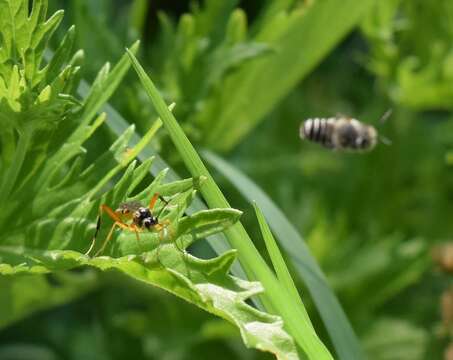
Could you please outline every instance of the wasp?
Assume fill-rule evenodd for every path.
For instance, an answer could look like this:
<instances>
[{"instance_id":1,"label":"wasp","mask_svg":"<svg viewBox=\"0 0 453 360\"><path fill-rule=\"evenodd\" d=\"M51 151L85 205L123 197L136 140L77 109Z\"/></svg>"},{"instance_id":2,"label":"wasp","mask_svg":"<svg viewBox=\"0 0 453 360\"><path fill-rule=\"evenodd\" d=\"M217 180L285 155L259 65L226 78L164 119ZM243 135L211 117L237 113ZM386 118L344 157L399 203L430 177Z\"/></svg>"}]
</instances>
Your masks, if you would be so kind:
<instances>
[{"instance_id":1,"label":"wasp","mask_svg":"<svg viewBox=\"0 0 453 360\"><path fill-rule=\"evenodd\" d=\"M386 144L390 144L389 140L378 135L378 132L374 126L366 124L356 119L344 116L338 116L327 118L313 118L305 120L300 127L300 137L320 144L327 148L335 150L347 150L363 152L372 150L376 145L379 140ZM380 122L384 122L391 114L391 109L381 117Z\"/></svg>"},{"instance_id":2,"label":"wasp","mask_svg":"<svg viewBox=\"0 0 453 360\"><path fill-rule=\"evenodd\" d=\"M97 256L102 253L112 237L115 229L118 228L129 231L134 232L138 243L140 244L139 233L147 230L151 231L152 230L162 231L168 226L169 222L168 220L162 222L158 221L160 216L169 203L158 193L154 194L149 203L148 207L143 206L139 201L132 201L121 203L115 211L106 204L102 204L99 209L99 214L97 220L96 230L89 249L85 254L88 256L95 246L97 236L101 227L102 216L105 212L114 222L107 236L99 250L94 254ZM156 216L153 215L153 210L159 198L165 204Z\"/></svg>"}]
</instances>

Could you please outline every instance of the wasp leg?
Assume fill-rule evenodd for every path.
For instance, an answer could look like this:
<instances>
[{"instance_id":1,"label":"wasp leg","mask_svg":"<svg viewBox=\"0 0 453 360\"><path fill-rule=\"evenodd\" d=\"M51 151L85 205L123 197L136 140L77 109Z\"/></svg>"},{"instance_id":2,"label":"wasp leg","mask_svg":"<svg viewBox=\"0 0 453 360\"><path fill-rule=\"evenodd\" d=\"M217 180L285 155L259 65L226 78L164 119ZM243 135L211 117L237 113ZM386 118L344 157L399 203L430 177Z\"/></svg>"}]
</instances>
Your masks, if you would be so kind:
<instances>
[{"instance_id":1,"label":"wasp leg","mask_svg":"<svg viewBox=\"0 0 453 360\"><path fill-rule=\"evenodd\" d=\"M153 210L154 207L157 201L160 196L158 193L155 193L151 199L149 205L149 209L152 210Z\"/></svg>"},{"instance_id":2,"label":"wasp leg","mask_svg":"<svg viewBox=\"0 0 453 360\"><path fill-rule=\"evenodd\" d=\"M102 253L109 242L111 238L116 227L119 227L123 229L130 230L132 229L128 226L128 225L121 222L115 221L110 230L108 235L107 235L106 239L100 249L96 252L95 256L97 256Z\"/></svg>"},{"instance_id":3,"label":"wasp leg","mask_svg":"<svg viewBox=\"0 0 453 360\"><path fill-rule=\"evenodd\" d=\"M106 246L113 234L113 232L115 228L118 224L116 221L112 226L106 239L100 249L96 252L94 256L96 257L97 256L101 253L102 253Z\"/></svg>"},{"instance_id":4,"label":"wasp leg","mask_svg":"<svg viewBox=\"0 0 453 360\"><path fill-rule=\"evenodd\" d=\"M97 221L96 230L92 240L91 244L89 248L85 253L85 255L89 255L90 253L93 249L96 241L97 235L100 229L101 223L101 216L99 215L97 219Z\"/></svg>"},{"instance_id":5,"label":"wasp leg","mask_svg":"<svg viewBox=\"0 0 453 360\"><path fill-rule=\"evenodd\" d=\"M99 208L99 213L97 221L96 230L92 240L92 242L88 250L85 254L85 255L89 255L89 254L93 249L101 226L102 218L102 214L105 212L111 219L115 221L115 223L121 224L121 227L127 227L127 225L123 223L117 212L113 211L110 207L104 204L102 204ZM96 256L99 252L99 250L96 254ZM105 246L105 243L103 247L102 250Z\"/></svg>"},{"instance_id":6,"label":"wasp leg","mask_svg":"<svg viewBox=\"0 0 453 360\"><path fill-rule=\"evenodd\" d=\"M101 212L106 212L109 217L116 222L117 222L127 227L127 223L126 225L121 219L118 212L117 212L113 210L108 206L104 204L103 203L100 207Z\"/></svg>"},{"instance_id":7,"label":"wasp leg","mask_svg":"<svg viewBox=\"0 0 453 360\"><path fill-rule=\"evenodd\" d=\"M155 193L151 199L149 205L149 209L152 210L153 210L154 207L158 199L159 199L163 202L164 202L166 206L169 205L169 202L158 193Z\"/></svg>"},{"instance_id":8,"label":"wasp leg","mask_svg":"<svg viewBox=\"0 0 453 360\"><path fill-rule=\"evenodd\" d=\"M161 237L162 240L166 234L163 237L162 234L162 230L165 230L165 232L171 223L170 220L167 219L155 225L154 226L154 227L159 233Z\"/></svg>"},{"instance_id":9,"label":"wasp leg","mask_svg":"<svg viewBox=\"0 0 453 360\"><path fill-rule=\"evenodd\" d=\"M158 219L161 215L165 209L169 204L169 202L158 193L155 193L150 201L149 208L152 212L157 201L157 199L160 199L165 205L161 208L159 212L155 217Z\"/></svg>"}]
</instances>

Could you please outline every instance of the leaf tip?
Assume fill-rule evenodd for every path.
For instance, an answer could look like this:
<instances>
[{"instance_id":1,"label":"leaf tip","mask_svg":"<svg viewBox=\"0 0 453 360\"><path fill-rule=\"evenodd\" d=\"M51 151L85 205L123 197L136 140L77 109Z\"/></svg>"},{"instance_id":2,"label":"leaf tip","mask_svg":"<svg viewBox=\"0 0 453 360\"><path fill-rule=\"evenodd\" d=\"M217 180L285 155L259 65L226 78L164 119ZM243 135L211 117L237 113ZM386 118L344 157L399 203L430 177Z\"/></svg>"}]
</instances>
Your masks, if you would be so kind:
<instances>
[{"instance_id":1,"label":"leaf tip","mask_svg":"<svg viewBox=\"0 0 453 360\"><path fill-rule=\"evenodd\" d=\"M126 52L135 54L137 51L140 45L140 40L136 40L130 47L130 49L126 47Z\"/></svg>"},{"instance_id":2,"label":"leaf tip","mask_svg":"<svg viewBox=\"0 0 453 360\"><path fill-rule=\"evenodd\" d=\"M62 17L64 16L64 12L66 12L62 9L60 9L56 11L53 15L53 17Z\"/></svg>"}]
</instances>

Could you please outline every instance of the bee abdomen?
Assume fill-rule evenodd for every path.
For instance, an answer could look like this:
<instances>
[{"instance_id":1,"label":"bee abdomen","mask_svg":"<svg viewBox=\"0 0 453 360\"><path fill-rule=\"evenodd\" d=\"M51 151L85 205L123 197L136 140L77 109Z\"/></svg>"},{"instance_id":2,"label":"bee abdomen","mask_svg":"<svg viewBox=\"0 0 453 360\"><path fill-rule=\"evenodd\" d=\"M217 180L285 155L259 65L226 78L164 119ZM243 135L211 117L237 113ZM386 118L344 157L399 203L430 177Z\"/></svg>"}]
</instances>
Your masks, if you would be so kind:
<instances>
[{"instance_id":1,"label":"bee abdomen","mask_svg":"<svg viewBox=\"0 0 453 360\"><path fill-rule=\"evenodd\" d=\"M335 118L314 118L305 120L301 125L300 130L300 137L303 139L307 139L311 141L319 143L327 147L332 147L332 127L334 126Z\"/></svg>"}]
</instances>

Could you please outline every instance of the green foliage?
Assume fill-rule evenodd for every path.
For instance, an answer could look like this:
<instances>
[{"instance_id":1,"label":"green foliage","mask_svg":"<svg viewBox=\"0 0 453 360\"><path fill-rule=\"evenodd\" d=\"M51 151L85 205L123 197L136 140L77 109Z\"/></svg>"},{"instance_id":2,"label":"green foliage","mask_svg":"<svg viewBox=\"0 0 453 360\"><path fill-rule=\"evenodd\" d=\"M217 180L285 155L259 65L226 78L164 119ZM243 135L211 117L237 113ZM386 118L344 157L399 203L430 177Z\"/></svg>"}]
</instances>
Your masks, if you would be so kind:
<instances>
[{"instance_id":1,"label":"green foliage","mask_svg":"<svg viewBox=\"0 0 453 360\"><path fill-rule=\"evenodd\" d=\"M453 4L447 0L438 1L435 7L423 1L392 0L376 2L376 6L363 24L362 28L372 47L368 66L372 72L377 74L385 87L389 89L389 94L395 102L418 110L431 109L451 109L453 101L453 49L451 43L453 32L452 18L453 14Z\"/></svg>"},{"instance_id":2,"label":"green foliage","mask_svg":"<svg viewBox=\"0 0 453 360\"><path fill-rule=\"evenodd\" d=\"M236 255L235 251L230 251L216 258L208 260L201 260L182 252L175 243L171 242L139 255L131 254L127 256L114 258L105 256L94 258L69 250L61 251L50 251L16 250L12 248L1 248L0 253L5 262L0 267L0 273L9 275L23 273L37 274L67 270L80 266L93 266L102 270L117 269L134 278L164 289L196 305L233 323L240 329L244 342L247 346L274 353L278 359L298 359L291 338L282 330L282 321L277 317L260 312L243 302L249 297L263 291L259 283L253 283L238 279L227 275L231 264L235 259ZM186 226L179 237L184 247L195 241L200 222L198 214L198 220L194 220L194 230L189 232ZM219 229L219 222L225 222L225 218L237 217L237 212L225 211L220 215L218 210L214 216L210 216L210 223ZM147 248L152 240L156 241L156 236L152 239L145 239L137 246ZM121 253L128 253L131 247L126 245L120 245ZM183 209L174 209L180 214ZM125 238L121 243L127 243Z\"/></svg>"},{"instance_id":3,"label":"green foliage","mask_svg":"<svg viewBox=\"0 0 453 360\"><path fill-rule=\"evenodd\" d=\"M212 166L234 184L234 185L249 202L256 201L256 210L260 206L269 220L270 225L278 236L279 242L283 246L299 276L305 283L325 323L340 358L362 358L362 354L358 340L335 295L330 289L324 274L312 256L304 241L282 212L261 189L243 174L225 161L211 152L205 151L202 155ZM259 226L267 228L262 218ZM292 288L292 285L287 285L287 288ZM267 240L266 247L270 247ZM291 284L289 279L285 281ZM281 278L280 281L286 282Z\"/></svg>"},{"instance_id":4,"label":"green foliage","mask_svg":"<svg viewBox=\"0 0 453 360\"><path fill-rule=\"evenodd\" d=\"M228 240L239 252L239 259L249 276L255 276L263 285L267 292L262 297L268 309L276 309L282 317L298 345L300 346L309 358L323 358L330 359L331 355L317 336L301 302L295 302L288 298L285 289L281 287L254 246L243 226L239 222L225 231ZM147 75L132 52L127 50L134 68L148 95L160 116L175 145L189 170L193 176L204 176L207 180L205 187L201 190L209 206L224 208L230 207L228 203L201 160L197 153L172 114L168 109L153 82Z\"/></svg>"},{"instance_id":5,"label":"green foliage","mask_svg":"<svg viewBox=\"0 0 453 360\"><path fill-rule=\"evenodd\" d=\"M245 304L245 299L263 290L258 283L251 283L227 275L230 267L236 256L233 250L213 259L202 261L182 251L197 239L225 229L239 218L241 212L231 209L215 209L197 213L179 220L194 195L191 182L179 182L179 186L166 187L160 188L160 183L166 172L162 172L155 181L138 194L129 199L138 201L147 199L150 193L158 192L165 196L174 196L169 203L170 210L162 216L161 222L171 219L170 235L166 238L161 238L162 234L158 232L143 234L138 244L134 235L124 233L105 251L114 258L104 256L92 258L70 250L56 251L37 250L14 246L2 247L0 251L3 262L0 266L0 272L5 275L22 274L40 274L50 272L66 271L79 266L94 266L102 270L117 269L134 278L164 289L183 298L190 302L235 324L240 330L246 345L274 353L280 359L296 359L297 355L291 338L283 331L281 320L277 317L262 313ZM133 190L148 171L152 163L149 161L134 169L134 162L129 166L124 175L111 191L104 195L102 202L109 203L117 203ZM76 219L80 222L97 208L98 201L90 204L85 198L67 217L50 238L50 243L57 242L61 235L76 240L86 238L74 224ZM27 236L27 241L41 245L50 236L41 230ZM106 232L101 230L99 238L105 237ZM78 247L76 243L68 248Z\"/></svg>"},{"instance_id":6,"label":"green foliage","mask_svg":"<svg viewBox=\"0 0 453 360\"><path fill-rule=\"evenodd\" d=\"M340 49L295 92L291 95L260 129L255 132L239 150L228 156L228 162L243 171L269 195L305 239L311 252L326 275L327 282L335 291L352 326L362 338L382 317L395 317L417 328L433 329L439 320L438 299L441 290L450 280L432 279L432 266L430 262L430 248L452 232L452 224L449 217L453 209L448 194L452 192L451 171L445 164L444 153L451 145L452 126L450 113L413 113L397 107L392 118L378 130L394 142L390 147L379 145L375 151L365 156L327 152L313 144L300 142L295 132L302 119L314 116L329 116L337 109L346 114L354 114L363 121L375 121L389 106L377 88L371 87L369 75L349 58L361 45L361 40L353 37ZM428 332L429 340L422 343L425 350L440 356L444 346L433 330ZM273 226L277 238L290 259L303 253L296 241L284 245L288 235L280 236ZM304 299L315 328L320 326L309 303ZM297 286L310 288L310 283L301 275ZM259 198L241 185L241 191L255 201ZM226 193L237 193L233 187L223 184ZM414 337L407 337L413 347L420 347ZM389 351L398 343L395 331L395 341L387 344ZM329 327L340 322L322 321ZM277 213L270 213L267 218L278 219ZM323 307L325 312L332 312L332 305ZM220 172L225 173L228 169L222 164ZM236 198L239 208L246 205ZM338 71L338 63L344 64L344 69ZM368 358L375 358L366 348Z\"/></svg>"},{"instance_id":7,"label":"green foliage","mask_svg":"<svg viewBox=\"0 0 453 360\"><path fill-rule=\"evenodd\" d=\"M29 18L28 16L27 1L3 1L5 13L10 14L12 18L4 17L11 26L2 28L2 45L1 50L4 55L0 73L0 79L5 85L0 92L0 117L5 120L1 130L2 150L0 183L1 187L1 201L8 204L0 216L0 226L4 235L1 240L2 244L17 243L16 233L20 230L24 230L44 219L49 222L49 210L59 205L77 199L93 185L103 170L95 167L83 175L87 175L84 182L73 182L81 168L85 151L81 146L104 121L105 116L101 115L94 121L92 121L98 109L113 91L129 66L123 59L110 74L108 67L103 70L95 83L93 91L83 102L76 100L75 91L79 81L78 73L80 68L77 64L80 60L80 51L72 56L73 27L68 33L52 60L41 68L42 58L47 41L57 23L54 19L61 18L62 13L58 13L45 22L46 2L35 2ZM22 204L29 204L28 212L21 211Z\"/></svg>"},{"instance_id":8,"label":"green foliage","mask_svg":"<svg viewBox=\"0 0 453 360\"><path fill-rule=\"evenodd\" d=\"M107 63L99 72L88 95L82 100L76 98L75 92L80 80L78 63L81 59L80 52L72 55L74 28L70 30L50 61L43 66L42 60L48 40L62 16L62 11L45 21L47 2L35 1L29 17L27 0L2 2L5 23L2 29L2 64L0 76L3 85L0 92L1 118L8 119L2 130L1 145L3 152L0 178L2 203L8 204L0 216L1 243L0 248L0 272L2 276L2 293L6 294L2 308L1 325L5 326L38 310L66 302L82 295L96 284L88 280L80 290L76 288L73 281L61 281L60 288L54 288L43 274L51 274L61 278L74 268L92 266L101 270L118 269L131 277L166 290L232 323L239 329L245 345L275 354L278 359L298 359L292 338L283 330L283 323L279 317L260 312L244 302L262 291L261 285L227 275L236 257L236 251L232 250L214 258L202 261L186 252L185 248L198 240L225 230L237 221L242 212L232 209L211 209L183 216L203 179L197 178L162 185L166 170L161 171L152 182L144 186L152 164L152 157L138 166L133 160L149 142L162 124L160 120L155 122L141 140L131 148L127 147L135 128L131 126L103 153L98 149L88 157L84 144L93 137L106 118L104 113L97 116L99 109L110 97L129 68L129 60L124 56L113 69ZM149 203L151 196L157 193L167 198L152 209L159 222L153 231L139 234L124 230L119 237L110 235L114 220L99 212L98 224L100 230L88 246L95 230L94 221L102 203L117 207L122 202L137 201L143 204ZM116 184L99 198L98 193L105 191L112 182ZM132 54L138 49L135 43L128 52ZM114 179L126 167L120 179ZM105 256L89 257L88 253Z\"/></svg>"},{"instance_id":9,"label":"green foliage","mask_svg":"<svg viewBox=\"0 0 453 360\"><path fill-rule=\"evenodd\" d=\"M137 10L147 8L139 1L129 8L130 24L115 22L117 39L111 39L112 35L104 30L84 35L89 41L78 40L93 47L92 52L101 54L119 53L118 39L124 38L124 34L133 34L141 29L143 36L153 39L145 49L143 59L144 69L150 69L157 86L166 100L178 104L175 115L193 142L224 151L232 149L265 118L266 114L294 88L358 22L375 1L369 0L360 2L312 1L301 2L287 1L269 1L260 6L257 16L248 24L247 15L243 9L237 8L238 0L220 2L214 1L192 2L184 14L175 20L170 14L158 11L156 20L147 20L154 26L151 30L138 24L144 24ZM118 16L115 9L102 1L97 6L83 0L72 5L74 22L80 27L91 29L95 27L109 27ZM131 81L128 89L121 90L123 95L117 102L125 109L134 114L140 131L147 129L146 122L155 112L146 102L146 95L140 87ZM108 14L99 21L97 8L101 8ZM101 52L108 42L109 48ZM93 56L96 62L99 56Z\"/></svg>"},{"instance_id":10,"label":"green foliage","mask_svg":"<svg viewBox=\"0 0 453 360\"><path fill-rule=\"evenodd\" d=\"M334 1L316 2L294 6L291 2L268 2L268 6L254 24L252 30L248 32L246 15L240 8L231 12L232 5L217 6L214 1L207 1L203 7L193 9L192 13L183 15L176 27L165 14L160 14L161 40L150 56L156 51L161 52L163 61L151 59L157 78L157 84L167 98L180 104L182 108L176 115L186 125L192 138L215 149L224 150L230 149L243 139L264 117L325 55L357 22L359 18L372 4L372 0L360 2L344 2L340 5Z\"/></svg>"},{"instance_id":11,"label":"green foliage","mask_svg":"<svg viewBox=\"0 0 453 360\"><path fill-rule=\"evenodd\" d=\"M223 150L231 149L251 130L263 119L264 115L270 111L298 82L312 70L332 47L358 22L360 18L374 2L370 1L342 1L340 5L337 1L320 1L308 2L289 10L285 9L265 18L255 36L256 41L263 42L275 50L274 54L244 67L225 81L222 91L208 100L207 110L197 116L197 120L204 122L207 126L211 127L210 118L217 117L214 128L210 129L207 142L212 148ZM224 141L218 143L223 134L229 134ZM228 109L221 112L217 109Z\"/></svg>"},{"instance_id":12,"label":"green foliage","mask_svg":"<svg viewBox=\"0 0 453 360\"><path fill-rule=\"evenodd\" d=\"M20 101L19 97L24 93L31 97L31 90L36 88L42 90L44 84L38 85L42 81L46 74L46 70L42 71L40 68L42 56L48 41L55 29L59 24L63 16L63 11L57 12L46 21L47 1L38 1L33 4L32 12L29 12L28 3L23 1L18 1L2 0L0 3L0 8L2 15L0 25L2 29L0 61L2 65L1 70L3 81L2 86L10 89L9 97L4 96L12 107L16 109L21 105L24 110L25 105L23 102L19 105ZM25 82L31 86L28 92L20 91L19 85L25 86ZM30 99L32 104L36 101L36 96ZM21 64L20 68L16 66L17 64Z\"/></svg>"},{"instance_id":13,"label":"green foliage","mask_svg":"<svg viewBox=\"0 0 453 360\"><path fill-rule=\"evenodd\" d=\"M24 359L40 359L41 354L48 353L44 359L65 357L71 359L95 357L118 360L130 357L145 359L162 359L171 358L183 360L193 358L208 360L215 356L220 360L237 359L246 359L253 360L274 358L271 354L251 350L242 345L239 331L231 324L173 295L151 286L144 286L143 282L134 280L117 271L100 273L104 286L97 291L77 301L47 312L36 314L27 320L2 331L2 345L0 349L0 356ZM31 323L39 323L40 334L35 331ZM10 343L4 343L7 338Z\"/></svg>"},{"instance_id":14,"label":"green foliage","mask_svg":"<svg viewBox=\"0 0 453 360\"><path fill-rule=\"evenodd\" d=\"M430 249L453 233L451 193L452 103L451 79L452 9L449 1L390 0L357 2L272 0L262 2L201 0L187 2L125 1L53 0L48 1L0 0L0 261L0 278L0 358L24 359L194 359L269 359L275 355L256 350L257 346L294 355L294 346L282 348L268 337L247 332L249 313L287 340L294 336L300 355L316 343L340 359L407 359L441 358L449 340L441 326L439 296L450 286L451 276L431 270ZM369 154L333 153L299 139L297 131L302 119L343 113L373 124L390 107L395 111L389 121L377 128L393 145L379 145ZM98 258L85 256L95 232L99 204L106 203L114 209L121 201L138 199L145 205L156 190L171 202L167 207L159 200L155 211L163 209L164 228L140 235L139 244L133 231L116 231ZM179 150L169 142L147 93L133 73L127 74L130 63L123 50L139 37L141 53L135 53L165 100L158 110L168 128L167 104L192 144L205 147L207 158L224 177L215 183L193 164L187 167L196 176L189 179L181 160L198 160L190 145L182 150L183 135L170 127ZM101 249L113 222L105 213L91 255ZM223 308L210 296L211 284L223 295L239 298ZM237 223L240 212L229 208L213 190L218 185L234 207L245 210L240 219L248 234ZM275 244L262 216L258 225L250 204L255 199L275 236ZM265 292L251 296L260 286L240 279L264 279ZM248 306L285 316L283 328L279 317L264 314ZM239 250L237 262L223 229ZM117 66L103 65L109 59L120 59ZM206 200L214 209L208 208L198 192L208 194ZM222 150L224 161L215 156L212 150ZM296 292L284 268L289 270L297 288ZM272 243L282 249L285 265ZM161 280L165 288L184 298L158 288ZM234 274L221 276L213 268ZM249 237L260 254L250 248ZM350 31L359 23L362 31ZM323 357L313 351L311 358Z\"/></svg>"},{"instance_id":15,"label":"green foliage","mask_svg":"<svg viewBox=\"0 0 453 360\"><path fill-rule=\"evenodd\" d=\"M372 358L377 360L408 359L425 359L427 354L425 352L428 338L428 334L424 329L418 328L411 324L400 320L392 319L381 319L378 323L374 324L371 330L365 337L365 345Z\"/></svg>"}]
</instances>

